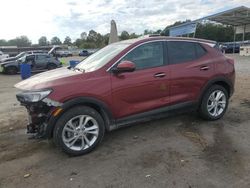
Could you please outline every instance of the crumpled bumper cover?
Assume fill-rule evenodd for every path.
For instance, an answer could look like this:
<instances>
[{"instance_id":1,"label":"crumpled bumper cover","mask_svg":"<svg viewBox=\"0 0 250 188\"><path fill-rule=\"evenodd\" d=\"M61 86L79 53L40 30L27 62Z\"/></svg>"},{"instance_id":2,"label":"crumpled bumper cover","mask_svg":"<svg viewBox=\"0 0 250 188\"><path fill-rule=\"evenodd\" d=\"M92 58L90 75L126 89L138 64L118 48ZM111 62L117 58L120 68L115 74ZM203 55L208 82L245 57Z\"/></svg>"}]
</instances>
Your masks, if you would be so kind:
<instances>
[{"instance_id":1,"label":"crumpled bumper cover","mask_svg":"<svg viewBox=\"0 0 250 188\"><path fill-rule=\"evenodd\" d=\"M26 107L28 115L28 119L27 132L29 134L34 134L33 137L34 138L46 138L46 130L48 123L48 121L52 114L56 109L61 107L63 104L59 102L52 100L48 98L44 98L44 99L38 102L26 102L22 97L22 95L16 95L17 99L21 104L21 105Z\"/></svg>"}]
</instances>

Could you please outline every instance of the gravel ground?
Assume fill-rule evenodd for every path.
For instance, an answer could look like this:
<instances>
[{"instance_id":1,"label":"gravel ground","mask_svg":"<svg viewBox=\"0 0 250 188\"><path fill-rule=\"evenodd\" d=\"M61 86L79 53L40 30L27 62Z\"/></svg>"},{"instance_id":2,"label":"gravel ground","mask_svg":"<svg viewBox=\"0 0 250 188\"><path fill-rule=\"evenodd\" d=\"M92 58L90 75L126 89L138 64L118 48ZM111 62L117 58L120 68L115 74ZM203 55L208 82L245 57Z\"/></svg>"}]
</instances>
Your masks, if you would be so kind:
<instances>
[{"instance_id":1,"label":"gravel ground","mask_svg":"<svg viewBox=\"0 0 250 188\"><path fill-rule=\"evenodd\" d=\"M120 187L188 187L250 187L250 105L250 57L230 56L236 59L235 65L237 74L235 95L230 99L230 106L223 119L212 122L203 121L194 114L185 114L136 125L111 132L106 135L102 144L93 152L87 155L78 157L69 157L57 149L46 141L28 140L24 130L27 122L25 109L19 106L15 98L16 89L12 86L20 80L20 75L12 76L0 75L0 96L1 100L0 115L0 187L59 187L103 187L107 188Z\"/></svg>"}]
</instances>

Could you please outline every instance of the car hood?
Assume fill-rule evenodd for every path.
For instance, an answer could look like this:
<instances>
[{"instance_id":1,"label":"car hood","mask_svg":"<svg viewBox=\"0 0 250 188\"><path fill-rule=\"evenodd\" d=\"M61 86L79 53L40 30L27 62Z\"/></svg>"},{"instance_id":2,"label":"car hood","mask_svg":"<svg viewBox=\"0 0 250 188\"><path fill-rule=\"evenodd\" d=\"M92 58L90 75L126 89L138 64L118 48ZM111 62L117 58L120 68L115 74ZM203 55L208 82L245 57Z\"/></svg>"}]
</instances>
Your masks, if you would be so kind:
<instances>
[{"instance_id":1,"label":"car hood","mask_svg":"<svg viewBox=\"0 0 250 188\"><path fill-rule=\"evenodd\" d=\"M9 62L10 61L14 61L18 58L12 57L8 58L6 58L0 61L0 63Z\"/></svg>"},{"instance_id":2,"label":"car hood","mask_svg":"<svg viewBox=\"0 0 250 188\"><path fill-rule=\"evenodd\" d=\"M8 61L0 62L0 65L4 65L16 63L16 60L14 60L10 61L12 60Z\"/></svg>"},{"instance_id":3,"label":"car hood","mask_svg":"<svg viewBox=\"0 0 250 188\"><path fill-rule=\"evenodd\" d=\"M34 90L46 88L51 87L53 87L53 85L62 84L62 83L67 81L68 78L78 75L83 74L82 72L71 70L65 67L61 68L60 68L42 73L38 74L16 84L15 87L22 90Z\"/></svg>"}]
</instances>

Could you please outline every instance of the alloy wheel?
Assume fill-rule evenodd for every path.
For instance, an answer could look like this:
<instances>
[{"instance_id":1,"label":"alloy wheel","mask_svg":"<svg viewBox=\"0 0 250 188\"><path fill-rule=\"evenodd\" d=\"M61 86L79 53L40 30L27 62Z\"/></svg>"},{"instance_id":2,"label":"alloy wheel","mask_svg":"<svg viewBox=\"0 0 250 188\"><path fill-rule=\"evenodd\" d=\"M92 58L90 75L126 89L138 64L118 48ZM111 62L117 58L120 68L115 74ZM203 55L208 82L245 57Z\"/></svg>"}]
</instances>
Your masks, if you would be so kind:
<instances>
[{"instance_id":1,"label":"alloy wheel","mask_svg":"<svg viewBox=\"0 0 250 188\"><path fill-rule=\"evenodd\" d=\"M224 92L220 90L216 90L212 92L209 97L207 103L207 109L209 114L213 117L217 117L221 115L224 111L226 107L226 103L227 103L226 97Z\"/></svg>"},{"instance_id":2,"label":"alloy wheel","mask_svg":"<svg viewBox=\"0 0 250 188\"><path fill-rule=\"evenodd\" d=\"M97 121L92 117L88 115L80 115L75 117L74 117L67 122L63 129L62 134L62 138L65 145L70 149L76 151L80 151L85 150L92 146L96 141L98 137L99 133L99 127Z\"/></svg>"}]
</instances>

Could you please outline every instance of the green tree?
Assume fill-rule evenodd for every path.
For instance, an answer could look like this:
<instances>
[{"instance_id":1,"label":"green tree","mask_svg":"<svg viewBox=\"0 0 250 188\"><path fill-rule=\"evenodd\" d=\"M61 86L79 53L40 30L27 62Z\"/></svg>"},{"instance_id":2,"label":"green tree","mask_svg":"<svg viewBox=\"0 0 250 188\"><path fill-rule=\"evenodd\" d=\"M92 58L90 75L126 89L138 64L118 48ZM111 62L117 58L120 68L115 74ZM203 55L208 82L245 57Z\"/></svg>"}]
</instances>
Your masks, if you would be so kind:
<instances>
[{"instance_id":1,"label":"green tree","mask_svg":"<svg viewBox=\"0 0 250 188\"><path fill-rule=\"evenodd\" d=\"M130 35L130 39L137 38L141 35L137 35L136 33L131 33Z\"/></svg>"},{"instance_id":2,"label":"green tree","mask_svg":"<svg viewBox=\"0 0 250 188\"><path fill-rule=\"evenodd\" d=\"M46 46L48 43L46 36L43 36L39 38L38 43L40 46Z\"/></svg>"},{"instance_id":3,"label":"green tree","mask_svg":"<svg viewBox=\"0 0 250 188\"><path fill-rule=\"evenodd\" d=\"M214 40L220 42L234 41L233 40L233 35L234 31L232 26L225 26L217 24L211 23L208 23L204 24L198 24L197 27L196 32L196 36L197 38L201 38L210 40Z\"/></svg>"},{"instance_id":4,"label":"green tree","mask_svg":"<svg viewBox=\"0 0 250 188\"><path fill-rule=\"evenodd\" d=\"M64 41L63 44L70 45L72 44L71 39L69 36L67 36Z\"/></svg>"},{"instance_id":5,"label":"green tree","mask_svg":"<svg viewBox=\"0 0 250 188\"><path fill-rule=\"evenodd\" d=\"M18 36L20 37L16 37L15 39L12 39L8 41L8 45L13 46L23 47L27 47L31 46L31 42L28 38L27 36Z\"/></svg>"},{"instance_id":6,"label":"green tree","mask_svg":"<svg viewBox=\"0 0 250 188\"><path fill-rule=\"evenodd\" d=\"M162 30L160 29L158 29L158 30L153 33L155 34L162 34Z\"/></svg>"},{"instance_id":7,"label":"green tree","mask_svg":"<svg viewBox=\"0 0 250 188\"><path fill-rule=\"evenodd\" d=\"M80 37L82 40L86 40L87 38L87 33L86 32L82 32L80 36Z\"/></svg>"},{"instance_id":8,"label":"green tree","mask_svg":"<svg viewBox=\"0 0 250 188\"><path fill-rule=\"evenodd\" d=\"M103 36L104 44L104 45L108 45L109 41L110 33L108 33Z\"/></svg>"},{"instance_id":9,"label":"green tree","mask_svg":"<svg viewBox=\"0 0 250 188\"><path fill-rule=\"evenodd\" d=\"M144 35L147 35L155 33L154 32L154 31L146 29L145 31L144 29Z\"/></svg>"},{"instance_id":10,"label":"green tree","mask_svg":"<svg viewBox=\"0 0 250 188\"><path fill-rule=\"evenodd\" d=\"M52 38L51 41L51 45L58 45L62 44L61 40L57 37L56 36Z\"/></svg>"},{"instance_id":11,"label":"green tree","mask_svg":"<svg viewBox=\"0 0 250 188\"><path fill-rule=\"evenodd\" d=\"M122 40L126 40L130 38L130 36L128 32L126 31L122 31L121 35L120 36L121 41Z\"/></svg>"},{"instance_id":12,"label":"green tree","mask_svg":"<svg viewBox=\"0 0 250 188\"><path fill-rule=\"evenodd\" d=\"M75 46L80 47L83 42L83 40L81 39L76 39L74 43Z\"/></svg>"},{"instance_id":13,"label":"green tree","mask_svg":"<svg viewBox=\"0 0 250 188\"><path fill-rule=\"evenodd\" d=\"M98 38L97 34L98 34L96 31L92 30L90 30L88 36L87 37L87 41L92 42L96 42Z\"/></svg>"},{"instance_id":14,"label":"green tree","mask_svg":"<svg viewBox=\"0 0 250 188\"><path fill-rule=\"evenodd\" d=\"M8 44L8 42L6 40L2 39L0 39L0 46L7 46Z\"/></svg>"}]
</instances>

